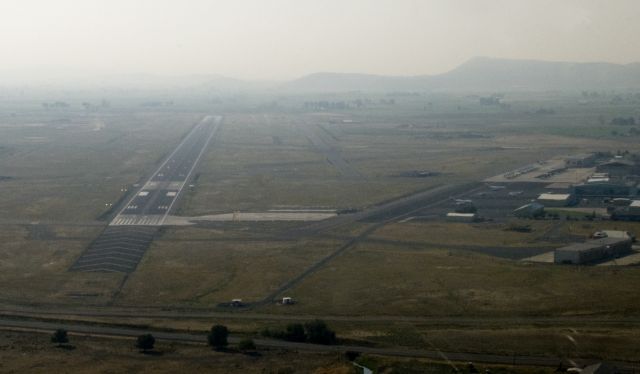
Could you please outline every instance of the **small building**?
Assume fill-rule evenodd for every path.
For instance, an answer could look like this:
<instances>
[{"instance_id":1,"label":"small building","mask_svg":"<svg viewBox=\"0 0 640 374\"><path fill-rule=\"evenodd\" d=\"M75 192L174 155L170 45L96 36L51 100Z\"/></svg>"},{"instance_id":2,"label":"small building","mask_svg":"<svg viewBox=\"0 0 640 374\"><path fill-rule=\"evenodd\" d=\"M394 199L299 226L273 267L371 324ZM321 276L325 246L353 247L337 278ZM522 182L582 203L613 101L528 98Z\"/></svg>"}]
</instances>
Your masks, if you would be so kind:
<instances>
[{"instance_id":1,"label":"small building","mask_svg":"<svg viewBox=\"0 0 640 374\"><path fill-rule=\"evenodd\" d=\"M575 203L574 195L570 194L548 193L543 193L537 198L537 202L547 207L562 207L572 205Z\"/></svg>"},{"instance_id":2,"label":"small building","mask_svg":"<svg viewBox=\"0 0 640 374\"><path fill-rule=\"evenodd\" d=\"M631 202L632 202L631 199L627 198L614 198L610 200L610 203L614 206L630 206Z\"/></svg>"},{"instance_id":3,"label":"small building","mask_svg":"<svg viewBox=\"0 0 640 374\"><path fill-rule=\"evenodd\" d=\"M631 182L613 181L607 182L600 182L580 184L573 187L573 192L580 197L625 197L637 195L637 188L636 183Z\"/></svg>"},{"instance_id":4,"label":"small building","mask_svg":"<svg viewBox=\"0 0 640 374\"><path fill-rule=\"evenodd\" d=\"M610 182L610 178L608 173L594 173L587 179L586 183L605 183Z\"/></svg>"},{"instance_id":5,"label":"small building","mask_svg":"<svg viewBox=\"0 0 640 374\"><path fill-rule=\"evenodd\" d=\"M629 206L625 207L616 207L614 206L608 207L608 211L612 220L635 221L640 221L640 204L637 200L633 200Z\"/></svg>"},{"instance_id":6,"label":"small building","mask_svg":"<svg viewBox=\"0 0 640 374\"><path fill-rule=\"evenodd\" d=\"M580 154L569 156L565 159L565 163L567 167L576 168L580 168L589 167L593 166L596 160L596 154L592 153L583 153L585 154Z\"/></svg>"},{"instance_id":7,"label":"small building","mask_svg":"<svg viewBox=\"0 0 640 374\"><path fill-rule=\"evenodd\" d=\"M522 206L518 208L513 211L513 215L520 218L535 218L544 215L544 207L541 203L533 202Z\"/></svg>"},{"instance_id":8,"label":"small building","mask_svg":"<svg viewBox=\"0 0 640 374\"><path fill-rule=\"evenodd\" d=\"M623 177L632 174L635 167L635 163L629 160L621 158L614 158L606 162L599 164L596 168L596 172L608 173L610 177Z\"/></svg>"},{"instance_id":9,"label":"small building","mask_svg":"<svg viewBox=\"0 0 640 374\"><path fill-rule=\"evenodd\" d=\"M447 221L456 222L473 222L477 220L477 214L475 213L463 213L451 212L446 214Z\"/></svg>"},{"instance_id":10,"label":"small building","mask_svg":"<svg viewBox=\"0 0 640 374\"><path fill-rule=\"evenodd\" d=\"M554 263L559 264L588 264L616 257L624 254L630 251L632 243L631 238L623 238L607 237L603 238L589 240L583 243L576 243L554 250Z\"/></svg>"},{"instance_id":11,"label":"small building","mask_svg":"<svg viewBox=\"0 0 640 374\"><path fill-rule=\"evenodd\" d=\"M635 200L631 201L628 207L629 207L629 213L633 214L640 215L640 200Z\"/></svg>"},{"instance_id":12,"label":"small building","mask_svg":"<svg viewBox=\"0 0 640 374\"><path fill-rule=\"evenodd\" d=\"M283 306L284 305L292 305L294 302L292 297L283 297L281 302Z\"/></svg>"}]
</instances>

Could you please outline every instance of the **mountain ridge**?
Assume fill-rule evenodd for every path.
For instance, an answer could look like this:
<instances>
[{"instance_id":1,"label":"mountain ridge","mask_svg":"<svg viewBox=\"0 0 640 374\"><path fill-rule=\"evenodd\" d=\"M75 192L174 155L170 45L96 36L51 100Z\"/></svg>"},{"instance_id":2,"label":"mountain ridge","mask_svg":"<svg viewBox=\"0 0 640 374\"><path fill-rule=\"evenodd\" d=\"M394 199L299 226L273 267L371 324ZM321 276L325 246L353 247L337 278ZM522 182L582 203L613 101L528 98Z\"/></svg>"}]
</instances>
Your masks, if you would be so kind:
<instances>
[{"instance_id":1,"label":"mountain ridge","mask_svg":"<svg viewBox=\"0 0 640 374\"><path fill-rule=\"evenodd\" d=\"M507 90L560 90L611 89L640 88L640 63L619 64L603 62L573 62L507 59L484 57L475 57L445 73L434 75L396 76L323 72L310 74L285 83L279 88L289 91L323 92L340 91L364 91L441 90L502 91Z\"/></svg>"},{"instance_id":2,"label":"mountain ridge","mask_svg":"<svg viewBox=\"0 0 640 374\"><path fill-rule=\"evenodd\" d=\"M477 92L591 90L640 90L640 62L621 64L602 62L575 62L509 59L486 57L474 57L444 73L432 75L399 76L359 73L317 72L286 81L258 81L238 79L218 74L163 75L148 73L93 73L76 69L52 70L50 74L43 71L6 71L0 70L0 87L49 86L84 88L151 90L178 90L195 92L247 92L252 91L291 94L302 93L379 92L473 91Z\"/></svg>"}]
</instances>

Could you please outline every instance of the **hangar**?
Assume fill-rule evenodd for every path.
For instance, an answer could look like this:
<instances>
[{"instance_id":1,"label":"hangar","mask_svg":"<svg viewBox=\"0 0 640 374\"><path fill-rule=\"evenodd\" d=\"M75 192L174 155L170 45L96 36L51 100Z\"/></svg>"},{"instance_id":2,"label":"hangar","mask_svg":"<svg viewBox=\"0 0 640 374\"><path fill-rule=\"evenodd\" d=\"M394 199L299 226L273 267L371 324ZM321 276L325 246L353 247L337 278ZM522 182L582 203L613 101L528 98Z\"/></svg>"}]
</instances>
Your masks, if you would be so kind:
<instances>
[{"instance_id":1,"label":"hangar","mask_svg":"<svg viewBox=\"0 0 640 374\"><path fill-rule=\"evenodd\" d=\"M573 190L577 196L600 197L625 197L637 195L637 187L635 183L631 182L597 182L595 183L588 183L574 186Z\"/></svg>"},{"instance_id":2,"label":"hangar","mask_svg":"<svg viewBox=\"0 0 640 374\"><path fill-rule=\"evenodd\" d=\"M631 250L632 240L630 237L605 237L605 238L590 240L586 242L573 244L554 250L554 263L559 264L586 264L596 262L610 258L613 258L625 254Z\"/></svg>"},{"instance_id":3,"label":"hangar","mask_svg":"<svg viewBox=\"0 0 640 374\"><path fill-rule=\"evenodd\" d=\"M543 193L537 198L537 202L547 207L559 207L568 206L574 204L575 202L574 196L571 194L546 193L545 193Z\"/></svg>"}]
</instances>

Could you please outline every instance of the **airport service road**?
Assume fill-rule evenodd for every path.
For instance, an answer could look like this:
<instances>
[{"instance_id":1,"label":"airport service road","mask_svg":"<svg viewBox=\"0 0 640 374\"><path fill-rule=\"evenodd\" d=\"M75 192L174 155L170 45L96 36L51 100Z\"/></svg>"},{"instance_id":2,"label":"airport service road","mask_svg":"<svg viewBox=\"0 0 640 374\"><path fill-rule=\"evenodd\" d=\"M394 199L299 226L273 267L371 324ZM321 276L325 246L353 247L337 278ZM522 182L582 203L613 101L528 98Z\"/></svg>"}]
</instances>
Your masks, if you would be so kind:
<instances>
[{"instance_id":1,"label":"airport service road","mask_svg":"<svg viewBox=\"0 0 640 374\"><path fill-rule=\"evenodd\" d=\"M171 211L185 186L189 181L195 168L220 125L222 116L207 116L191 130L151 176L122 208L106 229L96 238L71 267L69 271L94 272L117 272L128 273L133 272Z\"/></svg>"},{"instance_id":2,"label":"airport service road","mask_svg":"<svg viewBox=\"0 0 640 374\"><path fill-rule=\"evenodd\" d=\"M159 226L163 224L192 174L196 166L221 123L222 116L207 116L195 126L176 148L120 211L115 218L111 221L110 226Z\"/></svg>"}]
</instances>

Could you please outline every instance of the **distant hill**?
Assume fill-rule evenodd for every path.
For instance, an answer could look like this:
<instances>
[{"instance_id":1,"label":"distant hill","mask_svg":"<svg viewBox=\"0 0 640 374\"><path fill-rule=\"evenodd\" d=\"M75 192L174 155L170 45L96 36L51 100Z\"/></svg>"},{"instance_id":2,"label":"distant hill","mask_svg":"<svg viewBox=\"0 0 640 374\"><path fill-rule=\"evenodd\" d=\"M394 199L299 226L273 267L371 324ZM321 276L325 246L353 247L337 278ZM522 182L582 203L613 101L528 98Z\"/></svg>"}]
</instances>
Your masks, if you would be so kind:
<instances>
[{"instance_id":1,"label":"distant hill","mask_svg":"<svg viewBox=\"0 0 640 374\"><path fill-rule=\"evenodd\" d=\"M472 59L449 72L440 75L426 76L399 77L358 74L324 73L312 74L286 83L280 86L281 90L300 92L386 91L422 91L426 90L451 91L515 91L577 90L640 89L640 63L623 65L608 63L579 63L500 59L479 57Z\"/></svg>"},{"instance_id":2,"label":"distant hill","mask_svg":"<svg viewBox=\"0 0 640 374\"><path fill-rule=\"evenodd\" d=\"M488 58L474 58L447 73L432 77L431 87L445 89L522 90L603 89L626 88L640 88L640 64L633 64L623 65L608 63L583 63L555 62L528 60L515 60Z\"/></svg>"},{"instance_id":3,"label":"distant hill","mask_svg":"<svg viewBox=\"0 0 640 374\"><path fill-rule=\"evenodd\" d=\"M312 74L286 82L255 81L241 80L213 74L171 76L151 74L110 74L72 69L21 69L9 71L0 69L0 87L22 87L27 86L114 89L161 91L172 90L194 94L218 92L232 93L254 91L289 93L347 92L354 91L373 92L460 91L494 92L499 91L600 90L640 90L640 63L622 65L609 63L579 63L505 59L478 57L470 60L450 71L439 75L399 76L390 76L323 72Z\"/></svg>"},{"instance_id":4,"label":"distant hill","mask_svg":"<svg viewBox=\"0 0 640 374\"><path fill-rule=\"evenodd\" d=\"M363 74L333 73L322 72L308 75L295 80L284 83L278 88L288 91L314 92L359 91L392 91L423 90L430 86L430 77L426 76L400 77Z\"/></svg>"},{"instance_id":5,"label":"distant hill","mask_svg":"<svg viewBox=\"0 0 640 374\"><path fill-rule=\"evenodd\" d=\"M173 75L167 75L143 73L105 73L97 71L62 68L25 68L21 69L6 70L0 69L0 87L52 87L72 89L105 89L144 90L181 90L201 92L219 91L224 92L229 92L261 89L275 86L272 82L246 81L213 74Z\"/></svg>"},{"instance_id":6,"label":"distant hill","mask_svg":"<svg viewBox=\"0 0 640 374\"><path fill-rule=\"evenodd\" d=\"M214 74L165 76L166 75L142 74L124 74L120 75L115 74L109 75L98 76L85 82L98 87L117 88L136 88L146 90L185 90L198 92L209 91L232 92L262 88L264 84L257 82L245 81Z\"/></svg>"}]
</instances>

